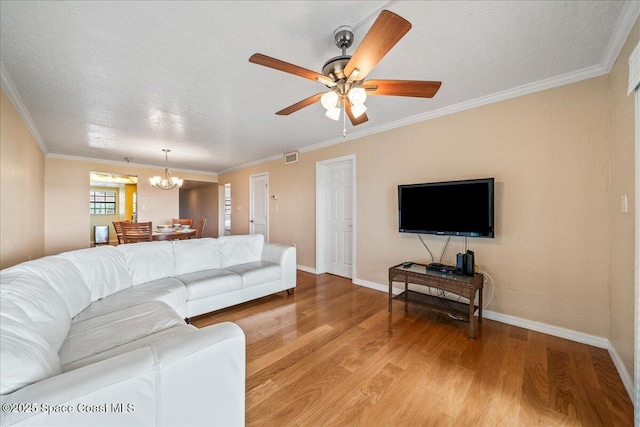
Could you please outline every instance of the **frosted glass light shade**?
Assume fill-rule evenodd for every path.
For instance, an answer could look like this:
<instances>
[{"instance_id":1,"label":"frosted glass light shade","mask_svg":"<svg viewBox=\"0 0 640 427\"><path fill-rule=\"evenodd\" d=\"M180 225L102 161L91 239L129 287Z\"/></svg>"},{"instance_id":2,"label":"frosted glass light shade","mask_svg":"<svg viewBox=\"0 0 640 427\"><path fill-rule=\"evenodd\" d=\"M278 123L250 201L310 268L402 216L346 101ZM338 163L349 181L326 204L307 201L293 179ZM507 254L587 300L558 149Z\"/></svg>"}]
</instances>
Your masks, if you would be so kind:
<instances>
[{"instance_id":1,"label":"frosted glass light shade","mask_svg":"<svg viewBox=\"0 0 640 427\"><path fill-rule=\"evenodd\" d=\"M325 93L321 98L321 103L324 108L328 110L331 108L336 108L337 102L338 104L339 97L337 93L333 91L332 91Z\"/></svg>"},{"instance_id":2,"label":"frosted glass light shade","mask_svg":"<svg viewBox=\"0 0 640 427\"><path fill-rule=\"evenodd\" d=\"M353 88L349 91L348 96L350 103L355 106L364 104L365 101L367 96L366 93L365 89L361 88Z\"/></svg>"},{"instance_id":3,"label":"frosted glass light shade","mask_svg":"<svg viewBox=\"0 0 640 427\"><path fill-rule=\"evenodd\" d=\"M351 111L354 117L355 118L356 118L360 116L364 113L366 112L367 108L364 104L359 104L361 105L354 105L351 107Z\"/></svg>"},{"instance_id":4,"label":"frosted glass light shade","mask_svg":"<svg viewBox=\"0 0 640 427\"><path fill-rule=\"evenodd\" d=\"M341 110L340 108L336 107L330 107L332 108L328 108L325 114L328 117L333 120L338 120L340 116Z\"/></svg>"},{"instance_id":5,"label":"frosted glass light shade","mask_svg":"<svg viewBox=\"0 0 640 427\"><path fill-rule=\"evenodd\" d=\"M153 187L165 190L169 190L175 188L176 186L181 187L184 180L177 177L172 177L170 173L166 168L162 176L156 176L149 178L149 182Z\"/></svg>"}]
</instances>

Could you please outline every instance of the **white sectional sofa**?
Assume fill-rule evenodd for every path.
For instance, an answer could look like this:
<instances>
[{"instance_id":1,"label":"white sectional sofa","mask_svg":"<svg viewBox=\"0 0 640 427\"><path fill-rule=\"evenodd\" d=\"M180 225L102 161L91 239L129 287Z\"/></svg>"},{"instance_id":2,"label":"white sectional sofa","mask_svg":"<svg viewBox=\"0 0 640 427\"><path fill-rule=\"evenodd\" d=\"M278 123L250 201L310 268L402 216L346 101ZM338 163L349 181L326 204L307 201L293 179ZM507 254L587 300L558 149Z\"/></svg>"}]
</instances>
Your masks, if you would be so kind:
<instances>
[{"instance_id":1,"label":"white sectional sofa","mask_svg":"<svg viewBox=\"0 0 640 427\"><path fill-rule=\"evenodd\" d=\"M264 242L261 234L173 241L150 242L78 250L23 263L0 271L0 425L86 426L95 425L124 426L231 426L244 425L245 378L245 343L243 331L235 324L227 322L198 329L187 323L184 319L281 291L293 290L296 285L296 253L293 247Z\"/></svg>"}]
</instances>

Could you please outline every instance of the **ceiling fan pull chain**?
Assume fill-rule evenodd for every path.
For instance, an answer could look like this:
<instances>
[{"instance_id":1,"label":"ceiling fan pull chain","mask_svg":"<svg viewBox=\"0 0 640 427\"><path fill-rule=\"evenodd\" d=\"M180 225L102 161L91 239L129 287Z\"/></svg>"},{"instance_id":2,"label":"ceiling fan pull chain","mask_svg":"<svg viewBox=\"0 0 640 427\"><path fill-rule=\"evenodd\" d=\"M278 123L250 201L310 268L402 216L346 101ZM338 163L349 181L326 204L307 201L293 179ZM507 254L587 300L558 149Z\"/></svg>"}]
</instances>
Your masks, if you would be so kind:
<instances>
[{"instance_id":1,"label":"ceiling fan pull chain","mask_svg":"<svg viewBox=\"0 0 640 427\"><path fill-rule=\"evenodd\" d=\"M346 111L344 107L343 108L343 138L346 137Z\"/></svg>"}]
</instances>

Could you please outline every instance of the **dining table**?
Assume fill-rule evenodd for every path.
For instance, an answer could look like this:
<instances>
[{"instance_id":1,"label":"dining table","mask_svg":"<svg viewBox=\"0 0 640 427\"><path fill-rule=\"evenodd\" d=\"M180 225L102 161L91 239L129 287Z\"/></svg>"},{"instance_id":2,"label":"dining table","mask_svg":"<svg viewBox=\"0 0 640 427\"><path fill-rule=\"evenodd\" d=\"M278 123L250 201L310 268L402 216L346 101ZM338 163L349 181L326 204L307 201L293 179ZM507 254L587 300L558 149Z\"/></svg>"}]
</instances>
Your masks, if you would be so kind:
<instances>
[{"instance_id":1,"label":"dining table","mask_svg":"<svg viewBox=\"0 0 640 427\"><path fill-rule=\"evenodd\" d=\"M196 229L190 229L186 230L182 229L173 229L166 231L161 231L155 230L152 232L153 240L159 240L157 241L166 240L176 240L189 239L195 236Z\"/></svg>"}]
</instances>

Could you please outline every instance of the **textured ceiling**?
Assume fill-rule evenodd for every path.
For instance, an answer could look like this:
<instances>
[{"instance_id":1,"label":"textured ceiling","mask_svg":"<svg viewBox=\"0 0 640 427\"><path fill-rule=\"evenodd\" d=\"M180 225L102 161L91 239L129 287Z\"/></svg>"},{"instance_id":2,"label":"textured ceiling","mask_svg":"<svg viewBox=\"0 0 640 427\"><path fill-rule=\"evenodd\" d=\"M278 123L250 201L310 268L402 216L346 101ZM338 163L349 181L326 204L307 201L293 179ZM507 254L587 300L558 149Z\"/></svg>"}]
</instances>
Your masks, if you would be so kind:
<instances>
[{"instance_id":1,"label":"textured ceiling","mask_svg":"<svg viewBox=\"0 0 640 427\"><path fill-rule=\"evenodd\" d=\"M35 138L48 154L123 162L126 156L135 164L164 165L163 147L171 149L170 168L218 173L290 152L341 142L343 123L329 120L318 103L288 116L276 116L274 112L326 89L321 84L247 62L256 51L318 72L326 60L340 54L332 39L334 29L344 24L356 27L355 44L347 53L351 55L383 7L411 21L413 28L371 72L367 78L441 80L443 86L434 98L368 97L368 122L353 128L347 120L347 140L406 124L554 86L607 73L638 14L640 3L616 1L396 1L307 1L126 2L4 1L0 3L0 59L3 86Z\"/></svg>"}]
</instances>

